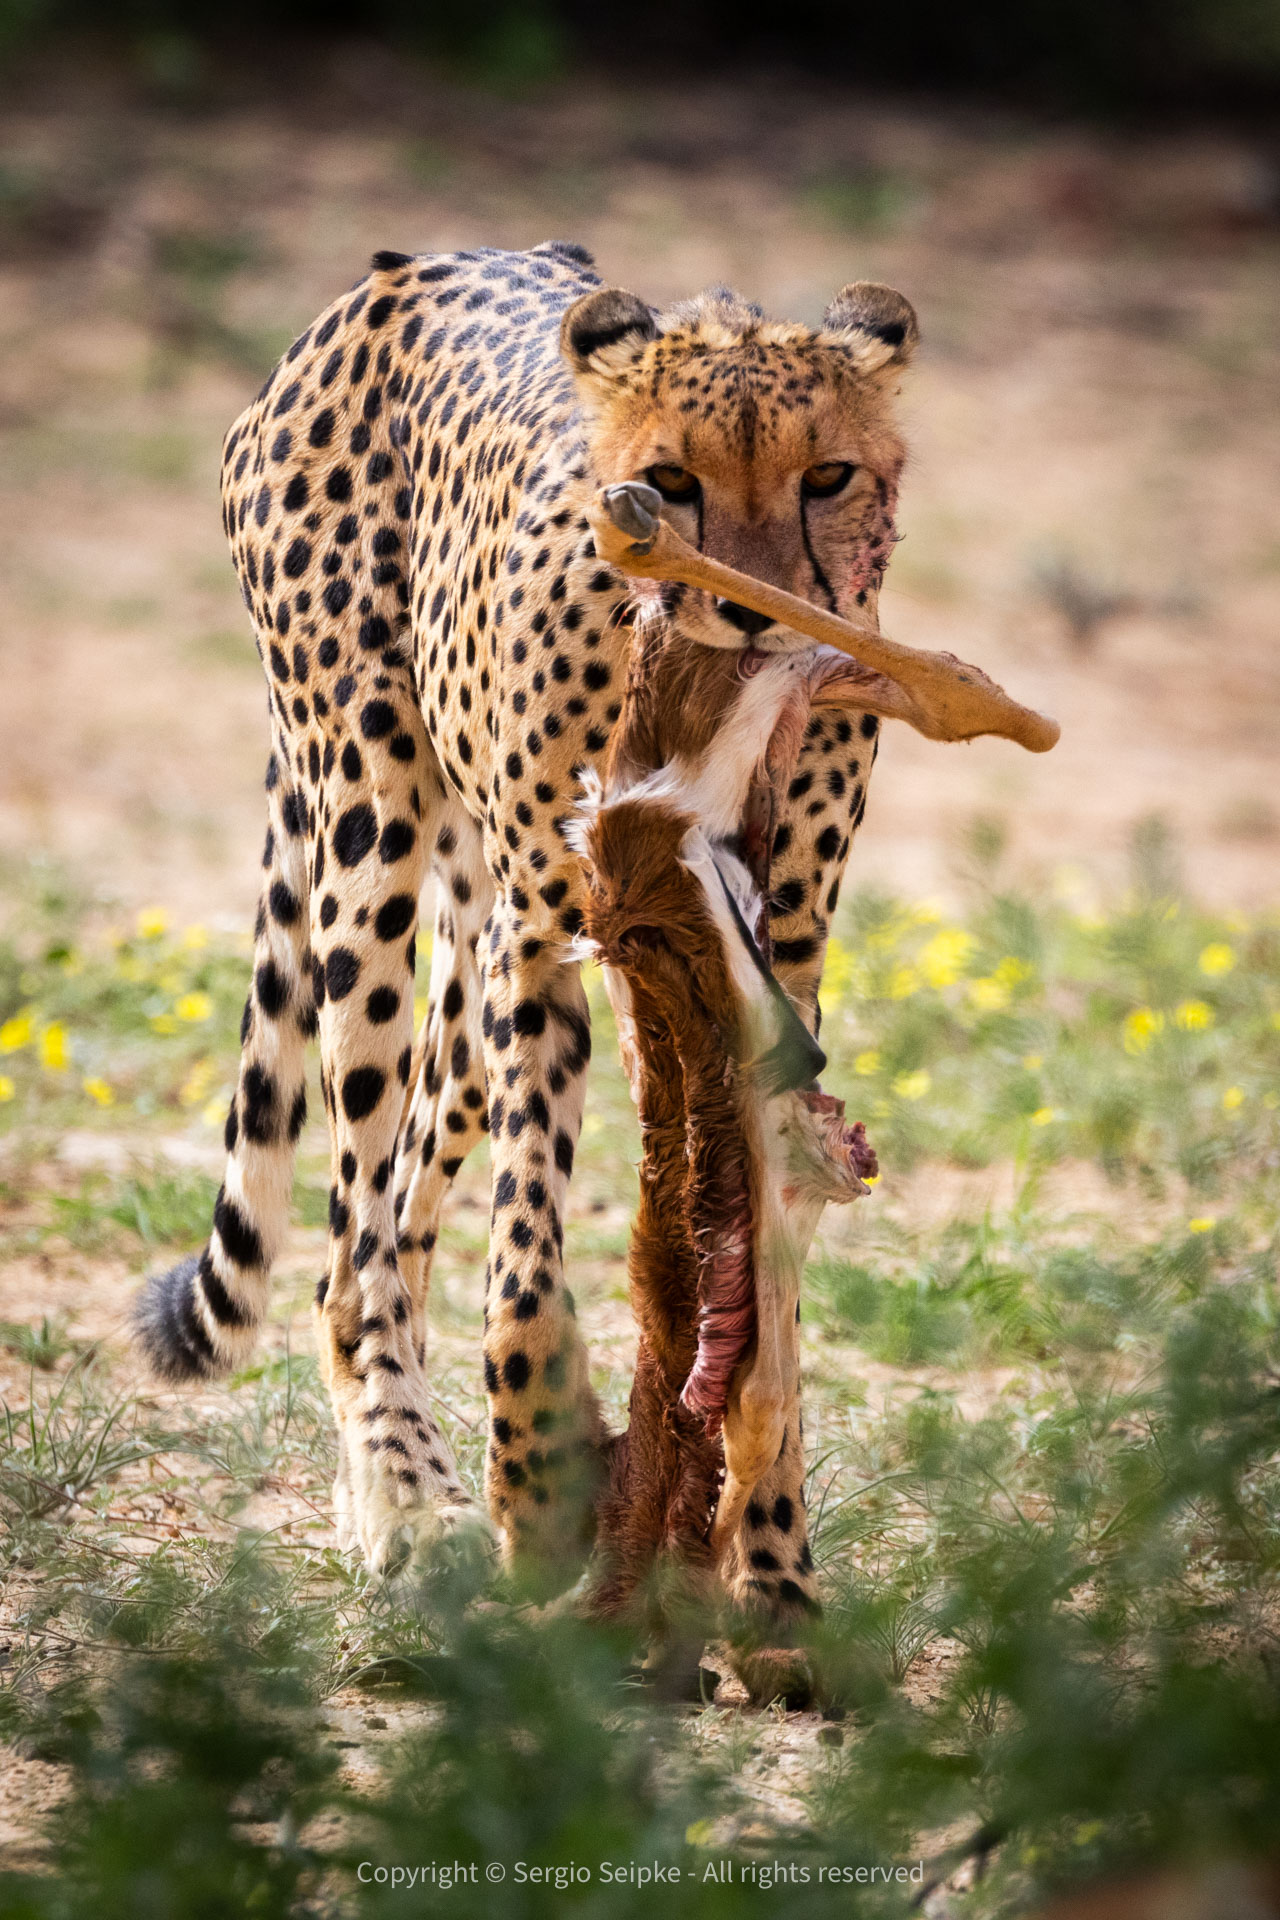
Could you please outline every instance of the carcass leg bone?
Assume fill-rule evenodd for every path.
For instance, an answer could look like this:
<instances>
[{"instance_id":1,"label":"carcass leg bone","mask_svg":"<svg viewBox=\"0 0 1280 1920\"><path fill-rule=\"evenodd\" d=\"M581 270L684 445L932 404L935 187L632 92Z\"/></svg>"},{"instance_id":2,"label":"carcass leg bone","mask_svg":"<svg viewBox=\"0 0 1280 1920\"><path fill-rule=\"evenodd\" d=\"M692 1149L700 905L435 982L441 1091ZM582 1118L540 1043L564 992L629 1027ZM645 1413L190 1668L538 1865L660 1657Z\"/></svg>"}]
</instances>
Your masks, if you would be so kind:
<instances>
[{"instance_id":1,"label":"carcass leg bone","mask_svg":"<svg viewBox=\"0 0 1280 1920\"><path fill-rule=\"evenodd\" d=\"M766 616L812 642L830 646L855 660L866 677L849 696L865 709L904 720L929 739L958 742L984 735L1004 736L1032 752L1049 751L1061 737L1058 722L1015 701L981 670L947 653L917 649L891 640L869 624L855 624L706 556L690 546L660 517L661 495L641 482L627 482L600 490L589 517L598 556L630 576L684 584L730 600Z\"/></svg>"}]
</instances>

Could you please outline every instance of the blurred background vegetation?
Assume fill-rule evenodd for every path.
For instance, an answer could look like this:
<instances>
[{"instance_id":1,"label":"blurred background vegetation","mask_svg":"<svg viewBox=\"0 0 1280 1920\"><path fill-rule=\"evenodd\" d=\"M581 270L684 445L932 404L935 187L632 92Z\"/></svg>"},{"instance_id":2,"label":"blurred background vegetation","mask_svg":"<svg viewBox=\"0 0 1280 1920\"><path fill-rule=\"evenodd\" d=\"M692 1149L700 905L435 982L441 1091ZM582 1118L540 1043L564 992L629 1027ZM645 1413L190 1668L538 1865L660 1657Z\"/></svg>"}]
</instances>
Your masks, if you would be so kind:
<instances>
[{"instance_id":1,"label":"blurred background vegetation","mask_svg":"<svg viewBox=\"0 0 1280 1920\"><path fill-rule=\"evenodd\" d=\"M418 1913L433 1899L360 1878L360 1861L659 1858L688 1870L661 1898L674 1912L905 1913L921 1887L820 1882L817 1869L924 1864L931 1920L1014 1920L1084 1886L1123 1913L1272 1914L1280 1811L1280 1328L1280 920L1277 915L1280 563L1280 172L1274 131L1280 12L1272 0L845 9L799 4L764 26L725 6L302 6L0 0L0 663L7 723L0 773L0 1914L18 1916ZM373 1589L332 1547L332 1435L306 1313L324 1255L328 1144L314 1121L302 1138L292 1227L261 1357L226 1387L175 1395L142 1376L124 1330L138 1277L202 1241L217 1183L261 840L262 680L218 526L220 437L290 338L383 247L523 246L557 234L590 244L606 277L665 301L718 279L806 320L850 277L889 279L918 304L925 342L905 400L913 458L883 613L889 632L974 659L1066 723L1061 747L1034 764L997 741L944 750L889 728L822 988L829 1083L865 1121L886 1170L872 1198L824 1223L803 1296L809 1504L827 1611L813 1638L823 1690L809 1711L750 1708L712 1621L698 1702L655 1702L636 1676L637 1646L532 1617L499 1584L474 1608L466 1569L440 1564L408 1591ZM634 1347L624 1274L638 1142L598 980L588 978L599 1038L566 1232L567 1259L603 1403L622 1424ZM432 1276L433 1385L465 1476L478 1488L485 1444L478 1353L489 1175L482 1153L459 1176ZM504 1891L512 1912L652 1912L654 1892L593 1882ZM806 1868L770 1893L705 1866ZM439 1894L462 1914L495 1910L487 1885Z\"/></svg>"},{"instance_id":2,"label":"blurred background vegetation","mask_svg":"<svg viewBox=\"0 0 1280 1920\"><path fill-rule=\"evenodd\" d=\"M132 42L140 57L176 75L185 61L190 73L205 59L242 58L247 37L358 34L389 42L409 54L456 63L484 81L540 82L577 65L659 74L710 65L721 70L773 63L835 79L955 91L987 89L1044 105L1085 107L1113 113L1172 104L1262 108L1280 79L1280 12L1274 0L1061 0L1038 7L1021 0L976 0L962 8L933 0L860 18L832 0L807 0L774 12L706 1L649 0L640 14L579 0L504 0L478 7L463 0L368 0L356 16L338 0L231 0L218 8L155 0L0 0L0 32L10 49L38 48L59 33L99 29Z\"/></svg>"}]
</instances>

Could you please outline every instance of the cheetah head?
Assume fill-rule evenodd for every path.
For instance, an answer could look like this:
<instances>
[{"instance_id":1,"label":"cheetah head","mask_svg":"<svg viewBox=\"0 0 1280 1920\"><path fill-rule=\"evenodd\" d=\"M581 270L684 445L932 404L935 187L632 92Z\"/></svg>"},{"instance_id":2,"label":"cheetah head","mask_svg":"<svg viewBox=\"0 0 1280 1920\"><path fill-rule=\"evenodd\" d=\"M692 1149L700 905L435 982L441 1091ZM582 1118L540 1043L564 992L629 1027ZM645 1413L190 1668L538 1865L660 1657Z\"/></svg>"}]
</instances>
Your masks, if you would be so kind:
<instances>
[{"instance_id":1,"label":"cheetah head","mask_svg":"<svg viewBox=\"0 0 1280 1920\"><path fill-rule=\"evenodd\" d=\"M577 300L563 315L560 346L576 377L593 457L593 486L639 478L657 489L673 527L710 556L837 613L871 612L896 538L892 517L905 451L894 420L894 396L919 334L914 310L901 294L877 284L855 282L836 294L819 329L767 321L758 309L720 287L660 314L621 289L602 289ZM687 587L636 582L638 595L650 594L692 639L721 648L750 646L771 651L812 644L750 610Z\"/></svg>"}]
</instances>

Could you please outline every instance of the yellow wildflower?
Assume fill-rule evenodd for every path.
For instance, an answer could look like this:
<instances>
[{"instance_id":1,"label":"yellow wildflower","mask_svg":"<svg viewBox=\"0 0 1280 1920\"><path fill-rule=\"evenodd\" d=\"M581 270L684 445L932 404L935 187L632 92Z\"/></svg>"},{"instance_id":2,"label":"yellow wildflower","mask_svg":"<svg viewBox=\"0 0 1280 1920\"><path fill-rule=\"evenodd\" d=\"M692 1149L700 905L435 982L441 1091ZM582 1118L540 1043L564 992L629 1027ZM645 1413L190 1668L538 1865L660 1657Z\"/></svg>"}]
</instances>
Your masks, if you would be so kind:
<instances>
[{"instance_id":1,"label":"yellow wildflower","mask_svg":"<svg viewBox=\"0 0 1280 1920\"><path fill-rule=\"evenodd\" d=\"M1136 1009L1127 1016L1123 1029L1123 1043L1125 1051L1132 1055L1140 1054L1148 1048L1153 1038L1162 1033L1165 1022L1163 1013L1144 1006Z\"/></svg>"},{"instance_id":2,"label":"yellow wildflower","mask_svg":"<svg viewBox=\"0 0 1280 1920\"><path fill-rule=\"evenodd\" d=\"M1021 1064L1025 1070L1036 1072L1043 1066L1043 1055L1035 1052L1022 1056Z\"/></svg>"},{"instance_id":3,"label":"yellow wildflower","mask_svg":"<svg viewBox=\"0 0 1280 1920\"><path fill-rule=\"evenodd\" d=\"M585 1115L582 1125L582 1133L585 1138L594 1138L600 1135L604 1130L604 1120L598 1113L589 1112Z\"/></svg>"},{"instance_id":4,"label":"yellow wildflower","mask_svg":"<svg viewBox=\"0 0 1280 1920\"><path fill-rule=\"evenodd\" d=\"M1201 951L1198 964L1202 973L1211 976L1222 975L1232 970L1237 962L1233 947L1223 942L1214 942L1209 944Z\"/></svg>"},{"instance_id":5,"label":"yellow wildflower","mask_svg":"<svg viewBox=\"0 0 1280 1920\"><path fill-rule=\"evenodd\" d=\"M1051 1107L1043 1106L1034 1111L1031 1117L1031 1124L1038 1127L1045 1126L1052 1123L1059 1118L1057 1110Z\"/></svg>"},{"instance_id":6,"label":"yellow wildflower","mask_svg":"<svg viewBox=\"0 0 1280 1920\"><path fill-rule=\"evenodd\" d=\"M41 1064L48 1070L58 1072L65 1071L69 1064L66 1028L61 1022L50 1022L40 1036L39 1053Z\"/></svg>"},{"instance_id":7,"label":"yellow wildflower","mask_svg":"<svg viewBox=\"0 0 1280 1920\"><path fill-rule=\"evenodd\" d=\"M429 996L416 996L413 1005L413 1023L415 1032L420 1029L426 1017L429 1005Z\"/></svg>"},{"instance_id":8,"label":"yellow wildflower","mask_svg":"<svg viewBox=\"0 0 1280 1920\"><path fill-rule=\"evenodd\" d=\"M928 984L936 989L940 989L954 982L961 974L976 943L974 936L962 928L943 928L928 941L918 954L918 965Z\"/></svg>"},{"instance_id":9,"label":"yellow wildflower","mask_svg":"<svg viewBox=\"0 0 1280 1920\"><path fill-rule=\"evenodd\" d=\"M9 1075L0 1074L0 1104L10 1101L15 1097L16 1089L13 1079Z\"/></svg>"},{"instance_id":10,"label":"yellow wildflower","mask_svg":"<svg viewBox=\"0 0 1280 1920\"><path fill-rule=\"evenodd\" d=\"M1175 1024L1183 1031L1202 1031L1212 1026L1214 1018L1213 1011L1205 1002L1196 999L1182 1001L1175 1010L1173 1016Z\"/></svg>"},{"instance_id":11,"label":"yellow wildflower","mask_svg":"<svg viewBox=\"0 0 1280 1920\"><path fill-rule=\"evenodd\" d=\"M863 1077L873 1076L880 1069L881 1057L877 1050L869 1049L858 1054L855 1059L854 1068L856 1074Z\"/></svg>"},{"instance_id":12,"label":"yellow wildflower","mask_svg":"<svg viewBox=\"0 0 1280 1920\"><path fill-rule=\"evenodd\" d=\"M208 944L208 934L206 928L201 924L196 923L188 926L183 932L182 946L189 951L198 951L204 949Z\"/></svg>"},{"instance_id":13,"label":"yellow wildflower","mask_svg":"<svg viewBox=\"0 0 1280 1920\"><path fill-rule=\"evenodd\" d=\"M153 1031L158 1034L167 1036L178 1032L178 1022L172 1013L163 1013L150 1017L149 1023Z\"/></svg>"},{"instance_id":14,"label":"yellow wildflower","mask_svg":"<svg viewBox=\"0 0 1280 1920\"><path fill-rule=\"evenodd\" d=\"M917 1101L927 1094L931 1086L931 1076L927 1070L920 1069L915 1071L898 1075L893 1082L893 1091L899 1098L909 1101Z\"/></svg>"},{"instance_id":15,"label":"yellow wildflower","mask_svg":"<svg viewBox=\"0 0 1280 1920\"><path fill-rule=\"evenodd\" d=\"M146 978L146 970L142 963L136 956L126 953L121 955L117 963L117 971L122 979L131 984L138 984Z\"/></svg>"},{"instance_id":16,"label":"yellow wildflower","mask_svg":"<svg viewBox=\"0 0 1280 1920\"><path fill-rule=\"evenodd\" d=\"M108 1082L100 1077L93 1076L84 1079L82 1083L83 1090L99 1107L106 1108L112 1106L115 1101L115 1094Z\"/></svg>"},{"instance_id":17,"label":"yellow wildflower","mask_svg":"<svg viewBox=\"0 0 1280 1920\"><path fill-rule=\"evenodd\" d=\"M226 1117L226 1108L224 1102L218 1098L214 1098L207 1103L202 1111L201 1118L204 1125L215 1129L223 1127Z\"/></svg>"},{"instance_id":18,"label":"yellow wildflower","mask_svg":"<svg viewBox=\"0 0 1280 1920\"><path fill-rule=\"evenodd\" d=\"M981 1012L992 1012L1001 1010L1009 1004L1010 995L1008 986L994 975L971 980L968 984L967 993L973 1006Z\"/></svg>"},{"instance_id":19,"label":"yellow wildflower","mask_svg":"<svg viewBox=\"0 0 1280 1920\"><path fill-rule=\"evenodd\" d=\"M910 997L920 988L920 978L914 967L907 965L902 965L895 968L890 978L888 988L889 997L896 1000Z\"/></svg>"},{"instance_id":20,"label":"yellow wildflower","mask_svg":"<svg viewBox=\"0 0 1280 1920\"><path fill-rule=\"evenodd\" d=\"M1227 1111L1236 1111L1245 1101L1245 1090L1236 1084L1225 1090L1222 1097L1222 1106Z\"/></svg>"},{"instance_id":21,"label":"yellow wildflower","mask_svg":"<svg viewBox=\"0 0 1280 1920\"><path fill-rule=\"evenodd\" d=\"M862 1176L865 1185L869 1187L875 1187L880 1181L882 1176L880 1172L875 1173Z\"/></svg>"},{"instance_id":22,"label":"yellow wildflower","mask_svg":"<svg viewBox=\"0 0 1280 1920\"><path fill-rule=\"evenodd\" d=\"M1202 1234L1210 1231L1216 1226L1216 1216L1197 1216L1188 1220L1187 1225L1188 1231L1193 1234Z\"/></svg>"},{"instance_id":23,"label":"yellow wildflower","mask_svg":"<svg viewBox=\"0 0 1280 1920\"><path fill-rule=\"evenodd\" d=\"M179 1102L185 1106L197 1106L206 1098L213 1084L217 1069L214 1061L206 1056L194 1062L179 1090Z\"/></svg>"},{"instance_id":24,"label":"yellow wildflower","mask_svg":"<svg viewBox=\"0 0 1280 1920\"><path fill-rule=\"evenodd\" d=\"M192 991L182 996L175 1002L174 1013L179 1020L192 1023L202 1022L210 1018L213 1011L213 1002L210 995L203 991Z\"/></svg>"},{"instance_id":25,"label":"yellow wildflower","mask_svg":"<svg viewBox=\"0 0 1280 1920\"><path fill-rule=\"evenodd\" d=\"M0 1026L0 1054L6 1054L20 1050L30 1044L34 1034L33 1010L27 1007Z\"/></svg>"},{"instance_id":26,"label":"yellow wildflower","mask_svg":"<svg viewBox=\"0 0 1280 1920\"><path fill-rule=\"evenodd\" d=\"M1010 989L1022 983L1031 977L1033 970L1027 963L1015 956L1006 956L998 963L991 977L1004 987Z\"/></svg>"},{"instance_id":27,"label":"yellow wildflower","mask_svg":"<svg viewBox=\"0 0 1280 1920\"><path fill-rule=\"evenodd\" d=\"M166 910L160 907L142 909L137 916L136 926L139 937L148 940L160 939L169 928L169 916Z\"/></svg>"}]
</instances>

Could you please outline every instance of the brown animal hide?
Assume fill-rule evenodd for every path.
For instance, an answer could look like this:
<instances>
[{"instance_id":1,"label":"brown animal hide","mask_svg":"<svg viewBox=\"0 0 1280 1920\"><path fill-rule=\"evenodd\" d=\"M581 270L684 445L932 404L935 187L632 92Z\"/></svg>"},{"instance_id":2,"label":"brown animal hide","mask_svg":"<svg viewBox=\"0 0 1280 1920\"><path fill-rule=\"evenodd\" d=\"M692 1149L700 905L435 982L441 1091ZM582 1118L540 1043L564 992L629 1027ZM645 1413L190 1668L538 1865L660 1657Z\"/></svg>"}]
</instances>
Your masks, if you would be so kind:
<instances>
[{"instance_id":1,"label":"brown animal hide","mask_svg":"<svg viewBox=\"0 0 1280 1920\"><path fill-rule=\"evenodd\" d=\"M823 1057L766 968L749 926L764 926L774 798L790 778L819 673L811 656L764 662L651 634L637 639L623 714L603 791L587 806L577 836L588 874L587 935L606 967L642 1128L641 1199L629 1255L631 1294L641 1336L627 1432L612 1448L610 1483L599 1510L600 1569L591 1604L606 1614L625 1608L653 1569L675 1569L686 1590L704 1591L760 1473L777 1453L784 1407L798 1380L795 1320L799 1270L823 1202L853 1197L876 1164L861 1127L845 1127L842 1104L814 1084Z\"/></svg>"}]
</instances>

